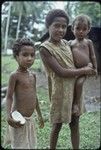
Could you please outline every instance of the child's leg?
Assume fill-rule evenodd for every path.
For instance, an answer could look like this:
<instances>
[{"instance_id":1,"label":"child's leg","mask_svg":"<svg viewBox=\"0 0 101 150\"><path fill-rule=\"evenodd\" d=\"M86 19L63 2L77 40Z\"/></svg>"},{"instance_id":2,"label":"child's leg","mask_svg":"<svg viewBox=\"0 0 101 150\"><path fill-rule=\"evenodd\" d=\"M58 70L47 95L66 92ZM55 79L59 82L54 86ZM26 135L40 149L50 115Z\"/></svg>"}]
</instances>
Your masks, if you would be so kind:
<instances>
[{"instance_id":1,"label":"child's leg","mask_svg":"<svg viewBox=\"0 0 101 150\"><path fill-rule=\"evenodd\" d=\"M77 116L72 116L72 120L70 124L69 125L71 132L71 141L73 149L79 149L79 141L80 137L79 132L79 117Z\"/></svg>"},{"instance_id":2,"label":"child's leg","mask_svg":"<svg viewBox=\"0 0 101 150\"><path fill-rule=\"evenodd\" d=\"M73 105L73 109L72 110L73 114L78 115L79 115L79 108L80 100L82 93L83 84L86 78L87 77L84 76L77 78L74 89L74 94Z\"/></svg>"},{"instance_id":3,"label":"child's leg","mask_svg":"<svg viewBox=\"0 0 101 150\"><path fill-rule=\"evenodd\" d=\"M62 123L57 123L53 124L50 138L50 149L56 149L57 142L58 140L58 136L62 126Z\"/></svg>"}]
</instances>

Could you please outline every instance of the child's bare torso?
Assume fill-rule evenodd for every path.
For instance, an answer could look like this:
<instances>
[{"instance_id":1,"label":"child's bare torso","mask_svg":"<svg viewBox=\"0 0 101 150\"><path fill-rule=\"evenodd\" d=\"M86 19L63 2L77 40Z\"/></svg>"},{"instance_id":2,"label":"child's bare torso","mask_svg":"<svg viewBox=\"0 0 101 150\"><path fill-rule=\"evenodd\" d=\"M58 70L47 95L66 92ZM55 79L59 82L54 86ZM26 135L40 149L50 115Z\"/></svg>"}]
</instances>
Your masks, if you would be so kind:
<instances>
[{"instance_id":1,"label":"child's bare torso","mask_svg":"<svg viewBox=\"0 0 101 150\"><path fill-rule=\"evenodd\" d=\"M87 41L88 40L81 41L83 42L78 42L74 40L71 42L71 47L73 55L75 65L78 69L79 68L89 65L87 64L91 62L90 58L89 45Z\"/></svg>"},{"instance_id":2,"label":"child's bare torso","mask_svg":"<svg viewBox=\"0 0 101 150\"><path fill-rule=\"evenodd\" d=\"M34 110L36 106L36 93L35 78L33 74L32 73L28 73L16 72L16 78L14 97L13 109L15 110L16 109L24 116L28 117L31 116L34 111Z\"/></svg>"}]
</instances>

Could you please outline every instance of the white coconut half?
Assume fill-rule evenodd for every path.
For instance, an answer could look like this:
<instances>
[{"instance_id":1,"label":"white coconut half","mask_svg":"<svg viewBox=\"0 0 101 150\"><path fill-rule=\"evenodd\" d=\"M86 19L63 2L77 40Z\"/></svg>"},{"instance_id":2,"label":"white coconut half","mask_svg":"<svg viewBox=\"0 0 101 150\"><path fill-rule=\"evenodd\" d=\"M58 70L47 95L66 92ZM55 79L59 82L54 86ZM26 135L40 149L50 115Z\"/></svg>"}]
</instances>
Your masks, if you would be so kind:
<instances>
[{"instance_id":1,"label":"white coconut half","mask_svg":"<svg viewBox=\"0 0 101 150\"><path fill-rule=\"evenodd\" d=\"M13 111L15 112L11 112L13 113L11 114L13 119L14 119L14 120L19 122L19 120L21 124L25 124L26 121L25 118L21 115L22 114L17 111Z\"/></svg>"}]
</instances>

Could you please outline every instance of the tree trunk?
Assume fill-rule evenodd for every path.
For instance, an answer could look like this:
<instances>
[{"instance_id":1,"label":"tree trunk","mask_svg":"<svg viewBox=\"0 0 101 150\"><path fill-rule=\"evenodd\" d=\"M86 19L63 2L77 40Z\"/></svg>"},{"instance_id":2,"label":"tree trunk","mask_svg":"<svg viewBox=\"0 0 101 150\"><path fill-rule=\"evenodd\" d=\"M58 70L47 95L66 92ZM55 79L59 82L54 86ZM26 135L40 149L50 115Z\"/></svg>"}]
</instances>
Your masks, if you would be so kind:
<instances>
[{"instance_id":1,"label":"tree trunk","mask_svg":"<svg viewBox=\"0 0 101 150\"><path fill-rule=\"evenodd\" d=\"M19 13L19 17L18 24L16 34L16 39L18 39L20 26L22 14L22 6Z\"/></svg>"},{"instance_id":2,"label":"tree trunk","mask_svg":"<svg viewBox=\"0 0 101 150\"><path fill-rule=\"evenodd\" d=\"M9 2L9 6L8 15L7 21L5 34L5 38L4 51L5 55L7 52L7 46L8 36L9 24L10 20L10 16L11 10L12 2Z\"/></svg>"}]
</instances>

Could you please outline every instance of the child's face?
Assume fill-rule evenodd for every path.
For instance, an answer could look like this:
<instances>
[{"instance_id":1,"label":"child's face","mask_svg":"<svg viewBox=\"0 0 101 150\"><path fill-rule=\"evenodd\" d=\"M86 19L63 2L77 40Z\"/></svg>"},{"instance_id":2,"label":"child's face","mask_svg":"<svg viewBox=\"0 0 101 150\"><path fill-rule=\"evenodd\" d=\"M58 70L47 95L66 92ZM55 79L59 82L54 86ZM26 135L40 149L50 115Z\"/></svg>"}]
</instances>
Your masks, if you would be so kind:
<instances>
[{"instance_id":1,"label":"child's face","mask_svg":"<svg viewBox=\"0 0 101 150\"><path fill-rule=\"evenodd\" d=\"M66 33L67 27L67 22L65 18L61 17L56 17L53 22L49 27L49 32L51 41L52 40L58 42L63 38Z\"/></svg>"},{"instance_id":2,"label":"child's face","mask_svg":"<svg viewBox=\"0 0 101 150\"><path fill-rule=\"evenodd\" d=\"M25 68L26 69L31 67L34 62L35 58L35 51L33 47L31 46L24 46L20 49L22 50L20 51L18 56L16 56L16 59L20 67Z\"/></svg>"},{"instance_id":3,"label":"child's face","mask_svg":"<svg viewBox=\"0 0 101 150\"><path fill-rule=\"evenodd\" d=\"M86 37L90 30L88 26L87 22L82 22L76 21L72 30L76 38L80 40L80 39L84 39Z\"/></svg>"}]
</instances>

